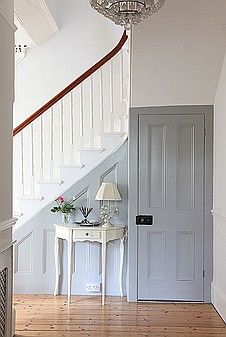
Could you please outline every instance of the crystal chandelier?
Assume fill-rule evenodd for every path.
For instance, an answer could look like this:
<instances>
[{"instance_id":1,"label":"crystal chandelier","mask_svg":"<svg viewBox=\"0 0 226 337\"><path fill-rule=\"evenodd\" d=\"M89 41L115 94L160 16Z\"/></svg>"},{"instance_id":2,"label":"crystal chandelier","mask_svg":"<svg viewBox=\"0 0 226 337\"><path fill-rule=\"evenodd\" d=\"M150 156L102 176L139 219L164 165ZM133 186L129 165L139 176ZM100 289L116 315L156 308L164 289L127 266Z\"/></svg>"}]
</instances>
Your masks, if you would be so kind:
<instances>
[{"instance_id":1,"label":"crystal chandelier","mask_svg":"<svg viewBox=\"0 0 226 337\"><path fill-rule=\"evenodd\" d=\"M132 1L126 0L122 1L116 0L90 0L91 6L100 13L114 22L115 24L120 25L125 27L125 29L130 29L132 25L138 24L140 22L144 19L150 16L158 11L164 6L165 0L136 0Z\"/></svg>"}]
</instances>

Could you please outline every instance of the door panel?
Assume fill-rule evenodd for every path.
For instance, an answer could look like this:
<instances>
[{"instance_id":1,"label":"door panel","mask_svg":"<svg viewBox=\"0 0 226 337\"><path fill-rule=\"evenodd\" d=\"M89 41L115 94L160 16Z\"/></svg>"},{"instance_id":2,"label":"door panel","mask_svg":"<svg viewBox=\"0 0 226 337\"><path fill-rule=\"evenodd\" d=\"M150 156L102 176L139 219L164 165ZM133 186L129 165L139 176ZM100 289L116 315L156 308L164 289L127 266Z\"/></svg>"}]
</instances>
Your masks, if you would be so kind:
<instances>
[{"instance_id":1,"label":"door panel","mask_svg":"<svg viewBox=\"0 0 226 337\"><path fill-rule=\"evenodd\" d=\"M154 280L163 280L165 277L165 268L166 256L165 252L166 244L166 237L165 232L148 232L147 235L147 254L149 257L149 262L147 266L148 268L148 278ZM155 261L159 261L156 264Z\"/></svg>"},{"instance_id":2,"label":"door panel","mask_svg":"<svg viewBox=\"0 0 226 337\"><path fill-rule=\"evenodd\" d=\"M165 125L153 125L149 127L148 132L150 150L149 155L149 169L147 173L148 175L147 180L149 184L148 192L149 194L148 198L149 202L148 207L150 208L154 207L161 208L165 208L165 200L166 192L165 177L166 169L165 165L166 161L165 157L166 151L165 153L166 145L166 129ZM151 166L151 162L155 162L155 165Z\"/></svg>"},{"instance_id":3,"label":"door panel","mask_svg":"<svg viewBox=\"0 0 226 337\"><path fill-rule=\"evenodd\" d=\"M176 280L179 281L191 281L195 280L195 232L193 231L181 231L176 233ZM188 264L187 258L189 255L189 262Z\"/></svg>"},{"instance_id":4,"label":"door panel","mask_svg":"<svg viewBox=\"0 0 226 337\"><path fill-rule=\"evenodd\" d=\"M203 184L204 178L204 117L200 115L141 115L139 121L139 213L153 215L153 226L138 226L138 298L146 300L174 300L203 301L203 194L204 188Z\"/></svg>"},{"instance_id":5,"label":"door panel","mask_svg":"<svg viewBox=\"0 0 226 337\"><path fill-rule=\"evenodd\" d=\"M176 175L176 189L177 195L176 206L178 210L189 209L194 209L194 186L195 182L194 169L194 159L195 161L194 152L195 145L194 142L194 134L195 130L194 125L179 125L177 129L177 156L176 161L177 165L176 170L177 170Z\"/></svg>"}]
</instances>

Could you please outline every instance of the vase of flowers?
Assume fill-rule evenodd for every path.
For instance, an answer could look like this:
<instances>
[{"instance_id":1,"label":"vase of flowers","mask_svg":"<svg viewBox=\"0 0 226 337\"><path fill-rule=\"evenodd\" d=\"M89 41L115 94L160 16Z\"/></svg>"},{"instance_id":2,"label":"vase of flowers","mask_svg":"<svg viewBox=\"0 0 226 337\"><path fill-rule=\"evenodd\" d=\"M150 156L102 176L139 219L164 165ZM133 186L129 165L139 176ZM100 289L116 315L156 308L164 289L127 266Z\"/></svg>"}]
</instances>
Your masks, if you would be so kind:
<instances>
[{"instance_id":1,"label":"vase of flowers","mask_svg":"<svg viewBox=\"0 0 226 337\"><path fill-rule=\"evenodd\" d=\"M63 198L65 197L60 196L56 198L55 201L57 204L57 206L54 206L51 210L51 212L55 213L60 212L62 213L62 220L63 224L66 224L70 222L70 217L72 212L76 210L76 209L73 204L74 204L75 199L74 197L70 200L68 201Z\"/></svg>"},{"instance_id":2,"label":"vase of flowers","mask_svg":"<svg viewBox=\"0 0 226 337\"><path fill-rule=\"evenodd\" d=\"M70 213L62 213L62 222L63 224L67 224L70 223L71 216Z\"/></svg>"}]
</instances>

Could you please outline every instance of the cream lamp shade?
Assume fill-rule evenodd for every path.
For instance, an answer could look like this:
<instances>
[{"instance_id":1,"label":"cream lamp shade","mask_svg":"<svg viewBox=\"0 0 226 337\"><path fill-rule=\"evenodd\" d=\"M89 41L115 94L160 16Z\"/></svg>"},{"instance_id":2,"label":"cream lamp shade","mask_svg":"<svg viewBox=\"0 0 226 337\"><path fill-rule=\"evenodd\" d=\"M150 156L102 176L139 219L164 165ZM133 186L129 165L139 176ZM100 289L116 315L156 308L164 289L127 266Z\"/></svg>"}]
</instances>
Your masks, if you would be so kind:
<instances>
[{"instance_id":1,"label":"cream lamp shade","mask_svg":"<svg viewBox=\"0 0 226 337\"><path fill-rule=\"evenodd\" d=\"M95 200L99 200L104 201L104 200L109 201L118 201L122 200L122 199L116 184L114 183L107 183L103 182L100 187L95 198Z\"/></svg>"}]
</instances>

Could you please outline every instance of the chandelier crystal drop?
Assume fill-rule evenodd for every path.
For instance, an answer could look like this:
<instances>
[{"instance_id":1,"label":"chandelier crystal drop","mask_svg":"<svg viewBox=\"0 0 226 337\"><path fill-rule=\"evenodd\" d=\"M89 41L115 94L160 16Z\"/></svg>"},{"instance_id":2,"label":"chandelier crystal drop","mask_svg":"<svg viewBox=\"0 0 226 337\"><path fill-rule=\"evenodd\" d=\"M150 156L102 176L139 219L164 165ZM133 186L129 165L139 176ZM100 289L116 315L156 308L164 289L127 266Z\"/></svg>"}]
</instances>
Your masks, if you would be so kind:
<instances>
[{"instance_id":1,"label":"chandelier crystal drop","mask_svg":"<svg viewBox=\"0 0 226 337\"><path fill-rule=\"evenodd\" d=\"M93 8L118 25L124 26L126 30L131 29L131 26L137 24L148 17L160 10L165 4L165 0L136 0L132 1L126 0L122 1L118 0L90 0L90 3Z\"/></svg>"}]
</instances>

